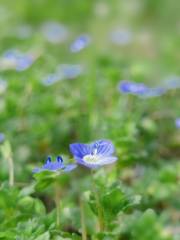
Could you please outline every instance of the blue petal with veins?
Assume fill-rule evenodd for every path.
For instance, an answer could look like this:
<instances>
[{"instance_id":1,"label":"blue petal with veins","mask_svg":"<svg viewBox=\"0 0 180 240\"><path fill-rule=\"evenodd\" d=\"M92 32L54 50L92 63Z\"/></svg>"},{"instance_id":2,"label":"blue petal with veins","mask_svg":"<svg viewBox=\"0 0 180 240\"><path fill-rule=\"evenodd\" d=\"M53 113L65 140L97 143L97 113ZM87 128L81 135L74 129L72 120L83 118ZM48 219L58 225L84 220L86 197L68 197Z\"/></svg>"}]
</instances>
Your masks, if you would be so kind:
<instances>
[{"instance_id":1,"label":"blue petal with veins","mask_svg":"<svg viewBox=\"0 0 180 240\"><path fill-rule=\"evenodd\" d=\"M77 143L70 144L70 150L74 157L77 163L85 166L89 168L97 168L101 166L113 163L117 160L117 157L113 156L114 152L115 151L114 146L111 141L107 140L98 140L89 144Z\"/></svg>"}]
</instances>

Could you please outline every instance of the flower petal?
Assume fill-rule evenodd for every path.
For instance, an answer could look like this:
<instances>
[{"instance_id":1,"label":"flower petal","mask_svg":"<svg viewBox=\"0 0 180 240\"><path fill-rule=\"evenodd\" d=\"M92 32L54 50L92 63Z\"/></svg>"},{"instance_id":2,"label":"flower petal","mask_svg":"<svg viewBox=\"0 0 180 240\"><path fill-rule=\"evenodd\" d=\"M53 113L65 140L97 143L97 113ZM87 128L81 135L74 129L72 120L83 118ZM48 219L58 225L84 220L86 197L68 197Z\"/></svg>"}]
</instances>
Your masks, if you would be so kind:
<instances>
[{"instance_id":1,"label":"flower petal","mask_svg":"<svg viewBox=\"0 0 180 240\"><path fill-rule=\"evenodd\" d=\"M70 144L70 152L75 156L73 157L83 158L83 156L90 154L92 150L92 144L86 144L76 143L72 143L74 144Z\"/></svg>"},{"instance_id":2,"label":"flower petal","mask_svg":"<svg viewBox=\"0 0 180 240\"><path fill-rule=\"evenodd\" d=\"M34 168L32 172L34 173L38 173L43 170L40 168L35 168L35 170Z\"/></svg>"},{"instance_id":3,"label":"flower petal","mask_svg":"<svg viewBox=\"0 0 180 240\"><path fill-rule=\"evenodd\" d=\"M75 164L70 164L66 166L65 167L63 170L65 172L69 172L76 168L78 166Z\"/></svg>"},{"instance_id":4,"label":"flower petal","mask_svg":"<svg viewBox=\"0 0 180 240\"><path fill-rule=\"evenodd\" d=\"M98 162L98 165L105 165L113 163L116 161L117 161L118 158L113 156L108 156L110 157L104 157L106 158L101 157L103 158Z\"/></svg>"},{"instance_id":5,"label":"flower petal","mask_svg":"<svg viewBox=\"0 0 180 240\"><path fill-rule=\"evenodd\" d=\"M100 166L100 165L96 163L88 163L80 159L77 160L76 158L77 163L86 167L94 169L95 168L101 167Z\"/></svg>"},{"instance_id":6,"label":"flower petal","mask_svg":"<svg viewBox=\"0 0 180 240\"><path fill-rule=\"evenodd\" d=\"M113 154L115 150L113 145L111 141L107 140L99 140L94 144L97 144L97 154L108 156L112 155Z\"/></svg>"}]
</instances>

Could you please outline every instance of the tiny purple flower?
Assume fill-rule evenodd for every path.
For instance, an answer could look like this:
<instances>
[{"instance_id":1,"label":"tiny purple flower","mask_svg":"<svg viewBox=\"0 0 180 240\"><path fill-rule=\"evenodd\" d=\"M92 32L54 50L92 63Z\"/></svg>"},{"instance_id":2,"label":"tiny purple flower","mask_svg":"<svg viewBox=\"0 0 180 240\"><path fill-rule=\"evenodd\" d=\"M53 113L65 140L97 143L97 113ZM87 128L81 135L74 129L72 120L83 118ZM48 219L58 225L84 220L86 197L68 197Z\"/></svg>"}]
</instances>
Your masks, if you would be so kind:
<instances>
[{"instance_id":1,"label":"tiny purple flower","mask_svg":"<svg viewBox=\"0 0 180 240\"><path fill-rule=\"evenodd\" d=\"M89 36L89 35L84 34L84 35L79 36L71 45L70 47L70 51L74 53L81 51L83 49L88 46L91 40Z\"/></svg>"},{"instance_id":2,"label":"tiny purple flower","mask_svg":"<svg viewBox=\"0 0 180 240\"><path fill-rule=\"evenodd\" d=\"M178 118L176 118L175 122L176 128L180 129L180 117Z\"/></svg>"},{"instance_id":3,"label":"tiny purple flower","mask_svg":"<svg viewBox=\"0 0 180 240\"><path fill-rule=\"evenodd\" d=\"M76 168L77 165L75 164L64 165L64 164L63 160L61 156L59 156L55 159L57 160L54 162L51 161L51 157L48 157L44 165L40 168L35 168L33 171L33 173L38 173L42 171L45 171L46 170L55 172L59 170L61 170L63 172L67 172L71 171Z\"/></svg>"},{"instance_id":4,"label":"tiny purple flower","mask_svg":"<svg viewBox=\"0 0 180 240\"><path fill-rule=\"evenodd\" d=\"M117 160L117 157L113 156L114 152L115 151L114 146L111 141L107 140L98 140L89 144L77 143L70 144L70 150L74 157L77 163L85 166L89 168L97 168L101 166L113 163Z\"/></svg>"}]
</instances>

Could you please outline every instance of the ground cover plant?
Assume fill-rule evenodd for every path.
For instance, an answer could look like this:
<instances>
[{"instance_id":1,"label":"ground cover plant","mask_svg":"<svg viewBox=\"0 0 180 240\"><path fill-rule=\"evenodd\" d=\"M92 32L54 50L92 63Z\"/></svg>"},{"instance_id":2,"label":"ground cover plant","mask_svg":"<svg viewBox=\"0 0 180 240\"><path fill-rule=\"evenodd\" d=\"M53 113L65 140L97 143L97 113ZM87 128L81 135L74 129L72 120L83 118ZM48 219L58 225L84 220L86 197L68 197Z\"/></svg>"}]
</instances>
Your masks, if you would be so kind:
<instances>
[{"instance_id":1,"label":"ground cover plant","mask_svg":"<svg viewBox=\"0 0 180 240\"><path fill-rule=\"evenodd\" d=\"M0 239L9 240L134 240L180 240L180 121L179 90L180 86L178 18L179 18L178 1L163 0L139 0L123 1L94 0L88 1L59 0L49 1L0 0L0 7L0 165Z\"/></svg>"}]
</instances>

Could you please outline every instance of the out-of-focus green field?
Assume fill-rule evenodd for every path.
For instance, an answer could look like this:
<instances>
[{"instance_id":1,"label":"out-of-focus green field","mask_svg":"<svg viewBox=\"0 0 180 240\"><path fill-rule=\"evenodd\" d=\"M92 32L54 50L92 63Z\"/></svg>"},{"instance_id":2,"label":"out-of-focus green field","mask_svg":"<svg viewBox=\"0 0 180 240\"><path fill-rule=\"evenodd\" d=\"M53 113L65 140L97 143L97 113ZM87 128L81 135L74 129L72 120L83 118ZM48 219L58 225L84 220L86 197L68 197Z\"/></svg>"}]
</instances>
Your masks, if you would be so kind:
<instances>
[{"instance_id":1,"label":"out-of-focus green field","mask_svg":"<svg viewBox=\"0 0 180 240\"><path fill-rule=\"evenodd\" d=\"M180 135L180 131L175 122L180 116L179 89L174 87L160 96L145 98L120 92L118 86L120 81L125 80L143 83L152 88L163 86L166 81L174 76L180 81L179 28L179 1L164 0L110 0L93 0L89 1L81 0L28 0L0 0L0 155L0 240L70 240L87 239L98 240L180 240ZM35 181L32 171L35 167L42 165L47 156L62 155L67 163L73 163L74 161L69 151L69 144L75 142L87 143L98 139L109 139L114 143L118 160L115 164L98 169L95 173L94 180L100 197L99 201L104 213L105 231L97 232L97 212L90 171L80 166L73 171L59 177L58 191L60 195L60 225L56 225L56 209L53 197L53 188L51 184L51 176ZM34 62L28 67L22 70L15 69L13 64L3 58L11 51L18 51L31 57ZM77 75L60 77L54 83L46 81L47 76L68 65L80 69ZM78 52L72 52L70 48L75 39L85 33L90 39L88 46ZM57 41L57 28L51 32L49 41L44 25L50 22L61 25L62 34ZM14 171L14 182L11 176Z\"/></svg>"}]
</instances>

